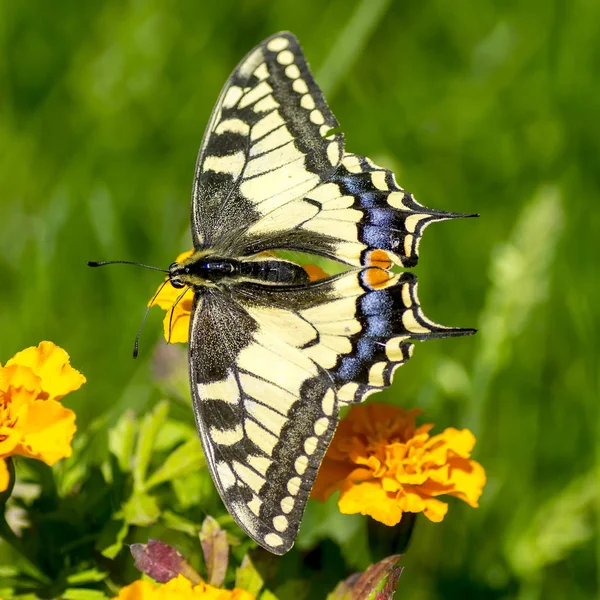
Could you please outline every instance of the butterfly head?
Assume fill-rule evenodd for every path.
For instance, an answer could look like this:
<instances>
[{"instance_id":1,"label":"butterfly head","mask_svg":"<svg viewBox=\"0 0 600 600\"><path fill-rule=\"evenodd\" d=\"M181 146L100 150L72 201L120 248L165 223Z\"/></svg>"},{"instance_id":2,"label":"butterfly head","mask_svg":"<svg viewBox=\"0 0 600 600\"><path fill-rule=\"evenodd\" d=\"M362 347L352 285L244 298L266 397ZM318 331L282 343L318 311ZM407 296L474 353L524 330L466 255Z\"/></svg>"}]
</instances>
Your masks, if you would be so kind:
<instances>
[{"instance_id":1,"label":"butterfly head","mask_svg":"<svg viewBox=\"0 0 600 600\"><path fill-rule=\"evenodd\" d=\"M168 272L169 274L169 279L172 286L179 289L190 285L190 271L189 267L182 263L174 262L169 266Z\"/></svg>"}]
</instances>

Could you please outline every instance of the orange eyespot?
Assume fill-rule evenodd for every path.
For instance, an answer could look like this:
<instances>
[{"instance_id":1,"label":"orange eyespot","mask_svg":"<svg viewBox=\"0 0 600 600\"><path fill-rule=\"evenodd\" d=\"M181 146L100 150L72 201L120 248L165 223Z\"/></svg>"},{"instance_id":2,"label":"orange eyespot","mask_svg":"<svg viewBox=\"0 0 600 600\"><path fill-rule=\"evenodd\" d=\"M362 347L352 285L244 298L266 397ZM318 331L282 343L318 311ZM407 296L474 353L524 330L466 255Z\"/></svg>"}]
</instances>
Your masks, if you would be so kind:
<instances>
[{"instance_id":1,"label":"orange eyespot","mask_svg":"<svg viewBox=\"0 0 600 600\"><path fill-rule=\"evenodd\" d=\"M392 276L392 274L387 271L377 267L374 267L363 270L362 276L364 284L373 289L380 289L386 287Z\"/></svg>"},{"instance_id":2,"label":"orange eyespot","mask_svg":"<svg viewBox=\"0 0 600 600\"><path fill-rule=\"evenodd\" d=\"M392 265L392 261L386 251L379 249L375 249L368 254L367 261L370 266L374 266L379 267L382 269L389 269Z\"/></svg>"}]
</instances>

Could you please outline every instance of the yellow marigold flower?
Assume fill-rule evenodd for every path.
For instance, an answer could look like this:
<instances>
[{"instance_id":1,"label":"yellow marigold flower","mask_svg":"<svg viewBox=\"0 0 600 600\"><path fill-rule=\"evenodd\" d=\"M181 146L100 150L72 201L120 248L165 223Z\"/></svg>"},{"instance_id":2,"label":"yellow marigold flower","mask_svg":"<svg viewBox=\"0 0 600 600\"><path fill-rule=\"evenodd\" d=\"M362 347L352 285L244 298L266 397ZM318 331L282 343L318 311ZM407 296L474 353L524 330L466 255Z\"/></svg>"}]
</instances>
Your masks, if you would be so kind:
<instances>
[{"instance_id":1,"label":"yellow marigold flower","mask_svg":"<svg viewBox=\"0 0 600 600\"><path fill-rule=\"evenodd\" d=\"M189 324L194 293L192 288L188 288L182 295L182 290L174 287L169 283L161 284L153 299L147 305L158 305L167 312L163 320L164 335L166 340L171 343L188 343ZM328 276L323 269L315 265L304 265L304 269L308 274L311 281L319 280ZM181 254L176 258L176 262L182 262L194 253L192 249ZM182 296L175 307L174 304L180 296ZM169 327L171 330L169 336Z\"/></svg>"},{"instance_id":2,"label":"yellow marigold flower","mask_svg":"<svg viewBox=\"0 0 600 600\"><path fill-rule=\"evenodd\" d=\"M158 587L146 580L140 580L121 589L118 596L113 600L160 600L230 600L255 600L254 596L248 592L240 589L228 590L218 589L206 583L195 585L181 575Z\"/></svg>"},{"instance_id":3,"label":"yellow marigold flower","mask_svg":"<svg viewBox=\"0 0 600 600\"><path fill-rule=\"evenodd\" d=\"M486 480L485 471L480 464L469 458L476 440L469 430L446 429L441 435L429 436L432 424L415 427L415 417L421 412L417 409L408 411L385 404L355 405L340 423L325 457L312 491L312 497L324 501L335 491L340 490L338 505L341 513L368 515L390 527L398 524L404 512L422 512L433 522L442 522L449 506L436 498L441 495L455 496L476 508Z\"/></svg>"},{"instance_id":4,"label":"yellow marigold flower","mask_svg":"<svg viewBox=\"0 0 600 600\"><path fill-rule=\"evenodd\" d=\"M70 456L72 451L70 444L76 429L74 412L63 407L59 400L68 393L76 390L86 381L85 377L69 364L69 356L65 351L51 342L42 342L37 346L21 351L8 361L4 367L0 366L0 491L4 491L9 483L5 459L12 455L31 457L52 465L62 458Z\"/></svg>"}]
</instances>

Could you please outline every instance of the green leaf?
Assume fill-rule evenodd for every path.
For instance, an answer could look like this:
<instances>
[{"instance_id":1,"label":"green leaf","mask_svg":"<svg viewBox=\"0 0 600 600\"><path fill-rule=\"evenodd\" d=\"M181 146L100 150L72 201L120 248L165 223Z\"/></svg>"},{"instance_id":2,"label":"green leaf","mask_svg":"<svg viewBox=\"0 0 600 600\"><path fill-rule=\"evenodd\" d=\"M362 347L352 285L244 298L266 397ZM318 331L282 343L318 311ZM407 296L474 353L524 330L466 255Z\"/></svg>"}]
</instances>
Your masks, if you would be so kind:
<instances>
[{"instance_id":1,"label":"green leaf","mask_svg":"<svg viewBox=\"0 0 600 600\"><path fill-rule=\"evenodd\" d=\"M200 525L173 512L168 510L164 510L161 515L161 519L167 529L178 531L185 533L191 536L195 536L199 533Z\"/></svg>"},{"instance_id":2,"label":"green leaf","mask_svg":"<svg viewBox=\"0 0 600 600\"><path fill-rule=\"evenodd\" d=\"M118 465L121 471L125 473L130 471L132 466L131 460L134 444L136 425L136 418L133 410L127 410L121 417L114 428L109 431L109 450L117 459Z\"/></svg>"},{"instance_id":3,"label":"green leaf","mask_svg":"<svg viewBox=\"0 0 600 600\"><path fill-rule=\"evenodd\" d=\"M147 471L155 446L157 436L167 417L169 409L169 405L167 401L163 401L156 405L153 411L145 416L141 425L134 455L133 470L134 487L138 490L143 490Z\"/></svg>"},{"instance_id":4,"label":"green leaf","mask_svg":"<svg viewBox=\"0 0 600 600\"><path fill-rule=\"evenodd\" d=\"M154 473L146 480L145 489L148 490L155 486L160 484L202 469L206 466L206 462L199 439L194 437L174 450Z\"/></svg>"},{"instance_id":5,"label":"green leaf","mask_svg":"<svg viewBox=\"0 0 600 600\"><path fill-rule=\"evenodd\" d=\"M107 577L107 572L94 568L75 573L67 576L66 579L67 583L71 585L78 585L84 583L104 581Z\"/></svg>"},{"instance_id":6,"label":"green leaf","mask_svg":"<svg viewBox=\"0 0 600 600\"><path fill-rule=\"evenodd\" d=\"M255 568L251 560L248 555L245 555L240 566L236 571L235 587L248 591L248 592L257 597L264 584L264 580Z\"/></svg>"},{"instance_id":7,"label":"green leaf","mask_svg":"<svg viewBox=\"0 0 600 600\"><path fill-rule=\"evenodd\" d=\"M142 492L135 492L122 507L120 514L129 525L144 526L148 526L156 522L160 515L160 508L155 498Z\"/></svg>"},{"instance_id":8,"label":"green leaf","mask_svg":"<svg viewBox=\"0 0 600 600\"><path fill-rule=\"evenodd\" d=\"M94 548L107 558L114 559L120 551L123 545L123 541L128 533L129 525L122 519L116 519L107 522L103 529Z\"/></svg>"},{"instance_id":9,"label":"green leaf","mask_svg":"<svg viewBox=\"0 0 600 600\"><path fill-rule=\"evenodd\" d=\"M259 600L278 600L277 596L270 591L268 590L264 590L262 594L260 595Z\"/></svg>"},{"instance_id":10,"label":"green leaf","mask_svg":"<svg viewBox=\"0 0 600 600\"><path fill-rule=\"evenodd\" d=\"M107 600L109 597L100 591L96 590L76 588L72 588L64 591L61 595L61 599L68 600Z\"/></svg>"}]
</instances>

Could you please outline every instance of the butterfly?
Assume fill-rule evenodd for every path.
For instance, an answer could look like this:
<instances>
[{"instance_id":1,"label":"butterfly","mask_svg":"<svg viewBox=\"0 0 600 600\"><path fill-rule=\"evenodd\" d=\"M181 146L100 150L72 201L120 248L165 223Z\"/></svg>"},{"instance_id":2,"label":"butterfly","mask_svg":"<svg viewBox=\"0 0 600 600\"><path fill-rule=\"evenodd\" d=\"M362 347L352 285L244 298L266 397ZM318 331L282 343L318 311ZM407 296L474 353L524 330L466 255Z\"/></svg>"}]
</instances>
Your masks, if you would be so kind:
<instances>
[{"instance_id":1,"label":"butterfly","mask_svg":"<svg viewBox=\"0 0 600 600\"><path fill-rule=\"evenodd\" d=\"M420 236L430 223L465 216L426 208L396 183L393 173L362 156L345 152L342 133L310 71L298 40L290 32L280 32L259 43L237 66L225 84L212 113L200 147L193 180L191 222L194 253L184 261L170 265L167 277L175 288L194 288L189 334L189 374L194 415L210 472L223 502L240 527L261 546L280 556L292 548L318 468L335 430L340 408L359 402L390 385L396 369L412 356L413 341L470 334L475 330L440 326L425 317L418 301L416 276L392 271L394 265L405 268L417 265ZM348 266L345 272L311 283L304 268L272 253L289 250L324 256Z\"/></svg>"}]
</instances>

